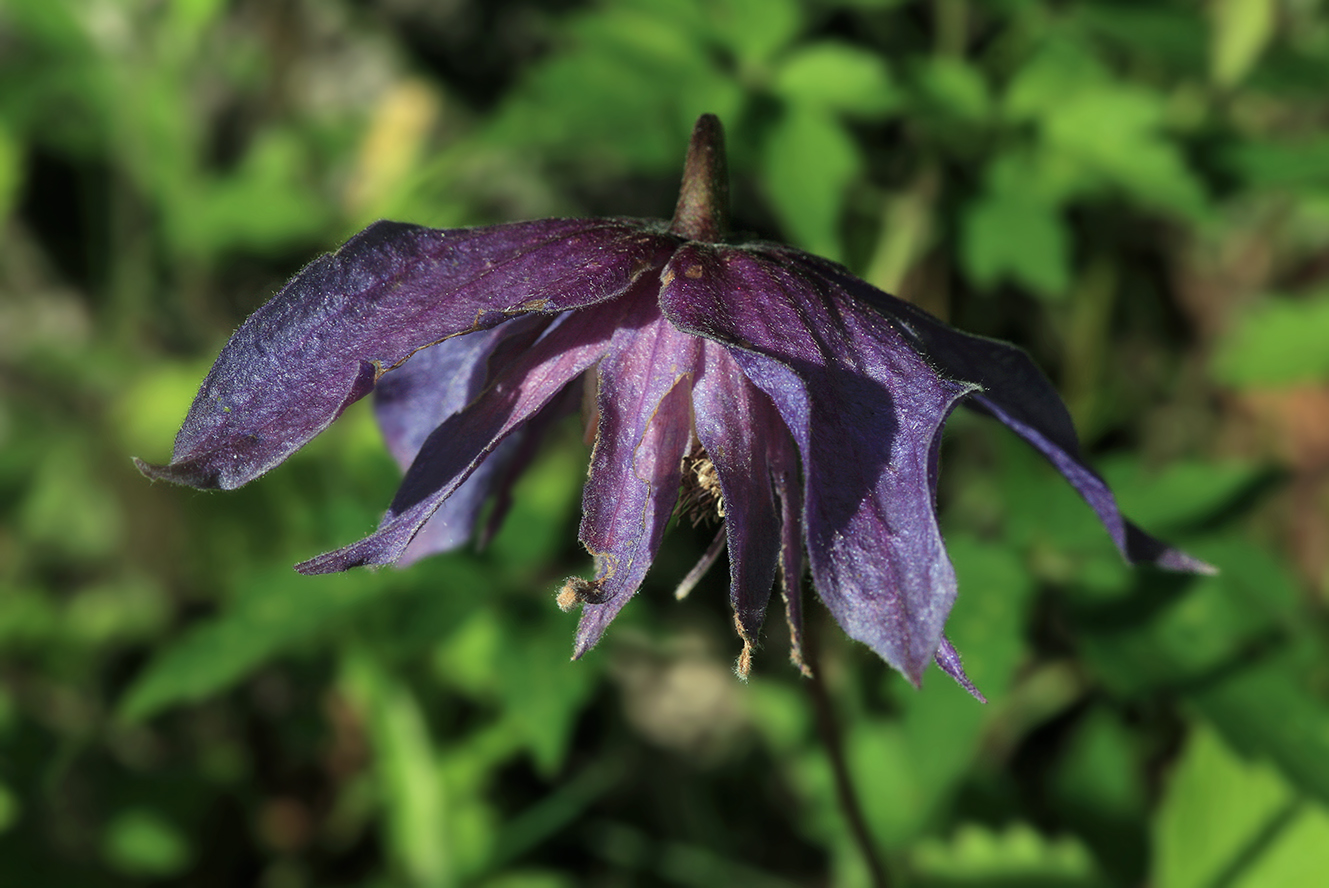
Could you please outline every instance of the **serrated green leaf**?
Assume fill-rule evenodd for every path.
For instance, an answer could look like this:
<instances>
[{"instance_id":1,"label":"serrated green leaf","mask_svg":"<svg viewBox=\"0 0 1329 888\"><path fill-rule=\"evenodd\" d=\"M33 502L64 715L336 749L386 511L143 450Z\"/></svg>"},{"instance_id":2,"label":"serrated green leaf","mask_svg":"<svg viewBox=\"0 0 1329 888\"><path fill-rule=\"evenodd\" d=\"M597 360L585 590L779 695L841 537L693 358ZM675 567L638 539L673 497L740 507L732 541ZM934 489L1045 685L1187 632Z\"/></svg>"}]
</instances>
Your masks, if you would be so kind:
<instances>
[{"instance_id":1,"label":"serrated green leaf","mask_svg":"<svg viewBox=\"0 0 1329 888\"><path fill-rule=\"evenodd\" d=\"M1050 838L1026 824L1016 823L998 831L984 825L968 824L960 826L951 837L945 840L930 838L920 842L910 855L911 869L929 884L956 886L1027 885L1091 885L1099 883L1093 858L1081 842L1071 837Z\"/></svg>"},{"instance_id":2,"label":"serrated green leaf","mask_svg":"<svg viewBox=\"0 0 1329 888\"><path fill-rule=\"evenodd\" d=\"M1213 364L1214 375L1221 381L1234 386L1275 386L1329 380L1329 291L1323 291L1302 300L1271 300L1241 319L1219 345Z\"/></svg>"},{"instance_id":3,"label":"serrated green leaf","mask_svg":"<svg viewBox=\"0 0 1329 888\"><path fill-rule=\"evenodd\" d=\"M1267 765L1245 762L1235 755L1211 729L1201 727L1193 732L1168 781L1168 787L1153 826L1156 847L1151 883L1159 888L1206 888L1217 883L1218 879L1290 801L1292 794L1280 775Z\"/></svg>"},{"instance_id":4,"label":"serrated green leaf","mask_svg":"<svg viewBox=\"0 0 1329 888\"><path fill-rule=\"evenodd\" d=\"M1276 766L1292 784L1313 795L1322 803L1329 803L1329 707L1307 687L1306 658L1285 643L1278 654L1271 655L1189 694L1188 698L1220 731L1229 744L1245 755L1267 761Z\"/></svg>"},{"instance_id":5,"label":"serrated green leaf","mask_svg":"<svg viewBox=\"0 0 1329 888\"><path fill-rule=\"evenodd\" d=\"M850 44L827 41L801 46L784 59L773 84L777 94L794 103L865 116L880 117L899 105L899 96L884 60L877 55Z\"/></svg>"},{"instance_id":6,"label":"serrated green leaf","mask_svg":"<svg viewBox=\"0 0 1329 888\"><path fill-rule=\"evenodd\" d=\"M1070 282L1070 250L1065 227L1056 208L1022 192L1010 191L990 194L969 205L964 220L961 250L966 271L981 286L990 287L1007 277L1046 299L1059 299L1066 295Z\"/></svg>"}]
</instances>

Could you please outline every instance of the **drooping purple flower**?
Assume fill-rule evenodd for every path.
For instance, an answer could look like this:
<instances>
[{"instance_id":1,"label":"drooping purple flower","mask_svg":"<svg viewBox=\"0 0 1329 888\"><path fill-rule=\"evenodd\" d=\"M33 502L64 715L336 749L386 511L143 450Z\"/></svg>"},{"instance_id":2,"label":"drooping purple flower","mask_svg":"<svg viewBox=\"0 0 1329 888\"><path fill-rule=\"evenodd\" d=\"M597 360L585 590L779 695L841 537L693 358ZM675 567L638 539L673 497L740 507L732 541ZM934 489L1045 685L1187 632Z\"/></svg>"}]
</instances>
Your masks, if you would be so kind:
<instances>
[{"instance_id":1,"label":"drooping purple flower","mask_svg":"<svg viewBox=\"0 0 1329 888\"><path fill-rule=\"evenodd\" d=\"M956 579L937 525L935 500L941 427L958 403L997 417L1047 457L1088 502L1128 561L1206 573L1208 566L1150 537L1122 517L1106 484L1084 463L1068 414L1051 385L1024 352L1008 344L965 334L854 277L839 265L786 246L728 240L728 197L720 123L707 114L694 131L674 220L558 219L451 231L380 221L301 271L231 337L195 398L166 467L137 463L146 476L204 488L236 488L278 465L372 389L388 447L406 474L378 529L365 539L296 566L307 575L409 561L471 539L486 501L497 498L482 536L501 522L512 482L529 461L547 424L574 410L589 387L595 439L579 537L594 558L594 579L569 579L559 596L561 606L582 605L573 656L586 652L641 584L679 501L722 520L701 570L726 546L743 674L777 580L784 598L797 663L801 666L801 590L805 553L816 591L841 626L917 684L931 660L975 693L942 630L956 594Z\"/></svg>"}]
</instances>

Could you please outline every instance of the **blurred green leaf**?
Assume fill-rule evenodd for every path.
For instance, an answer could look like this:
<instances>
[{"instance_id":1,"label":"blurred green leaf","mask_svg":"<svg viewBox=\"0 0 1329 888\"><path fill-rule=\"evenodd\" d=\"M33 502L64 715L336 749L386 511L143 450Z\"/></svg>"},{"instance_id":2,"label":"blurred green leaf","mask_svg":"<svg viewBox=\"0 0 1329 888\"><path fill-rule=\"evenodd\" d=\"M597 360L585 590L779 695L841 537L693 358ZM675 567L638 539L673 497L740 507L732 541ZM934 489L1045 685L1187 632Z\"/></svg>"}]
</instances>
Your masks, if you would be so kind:
<instances>
[{"instance_id":1,"label":"blurred green leaf","mask_svg":"<svg viewBox=\"0 0 1329 888\"><path fill-rule=\"evenodd\" d=\"M977 824L961 825L948 840L929 838L919 843L909 856L910 865L921 885L972 886L1038 886L1042 888L1100 885L1092 857L1081 843L1072 837L1048 838L1027 824L1017 823L1000 830Z\"/></svg>"},{"instance_id":2,"label":"blurred green leaf","mask_svg":"<svg viewBox=\"0 0 1329 888\"><path fill-rule=\"evenodd\" d=\"M947 56L932 56L921 64L916 74L921 92L937 107L950 116L963 121L981 121L988 116L992 108L992 101L988 84L974 66L964 60Z\"/></svg>"},{"instance_id":3,"label":"blurred green leaf","mask_svg":"<svg viewBox=\"0 0 1329 888\"><path fill-rule=\"evenodd\" d=\"M160 878L176 876L188 867L192 855L186 837L177 826L153 811L142 809L130 809L116 814L107 826L102 841L102 852L108 863L115 869L129 876Z\"/></svg>"},{"instance_id":4,"label":"blurred green leaf","mask_svg":"<svg viewBox=\"0 0 1329 888\"><path fill-rule=\"evenodd\" d=\"M800 46L784 59L774 82L776 92L792 103L873 117L883 115L897 107L900 102L899 94L892 82L889 69L880 57L850 44L827 41Z\"/></svg>"},{"instance_id":5,"label":"blurred green leaf","mask_svg":"<svg viewBox=\"0 0 1329 888\"><path fill-rule=\"evenodd\" d=\"M1178 148L1161 133L1164 109L1161 98L1142 89L1126 86L1086 89L1067 96L1060 104L1050 107L1043 119L1043 130L1050 146L1069 153L1100 175L1123 188L1144 205L1192 216L1200 214L1205 209L1206 199L1201 183L1188 167Z\"/></svg>"},{"instance_id":6,"label":"blurred green leaf","mask_svg":"<svg viewBox=\"0 0 1329 888\"><path fill-rule=\"evenodd\" d=\"M735 54L743 66L760 67L769 64L779 51L796 37L803 22L803 7L797 0L708 0L697 4L699 12L707 19L713 34L724 47Z\"/></svg>"},{"instance_id":7,"label":"blurred green leaf","mask_svg":"<svg viewBox=\"0 0 1329 888\"><path fill-rule=\"evenodd\" d=\"M769 194L783 226L792 240L811 252L837 261L843 254L843 242L839 229L848 186L860 173L861 159L853 141L840 123L824 111L799 105L787 106L774 128L767 145L764 168Z\"/></svg>"},{"instance_id":8,"label":"blurred green leaf","mask_svg":"<svg viewBox=\"0 0 1329 888\"><path fill-rule=\"evenodd\" d=\"M1030 195L1016 191L989 193L971 204L964 219L962 253L965 267L977 284L990 288L1005 276L1045 298L1060 299L1065 297L1070 283L1070 245L1058 209Z\"/></svg>"},{"instance_id":9,"label":"blurred green leaf","mask_svg":"<svg viewBox=\"0 0 1329 888\"><path fill-rule=\"evenodd\" d=\"M381 668L366 652L352 652L345 662L347 690L365 713L376 756L375 767L387 816L388 842L410 885L431 888L453 884L454 878L447 829L448 807L424 715L409 688Z\"/></svg>"},{"instance_id":10,"label":"blurred green leaf","mask_svg":"<svg viewBox=\"0 0 1329 888\"><path fill-rule=\"evenodd\" d=\"M1273 36L1277 18L1277 0L1214 0L1210 5L1211 17L1211 79L1222 87L1231 87L1241 81L1263 53Z\"/></svg>"},{"instance_id":11,"label":"blurred green leaf","mask_svg":"<svg viewBox=\"0 0 1329 888\"><path fill-rule=\"evenodd\" d=\"M55 443L32 470L31 485L21 505L19 526L29 545L49 548L66 558L80 560L94 559L108 555L122 540L124 527L120 503L107 489L102 478L92 472L93 466L85 444L75 439Z\"/></svg>"},{"instance_id":12,"label":"blurred green leaf","mask_svg":"<svg viewBox=\"0 0 1329 888\"><path fill-rule=\"evenodd\" d=\"M0 122L0 220L7 218L16 199L22 180L21 165L23 161L20 144L8 131Z\"/></svg>"},{"instance_id":13,"label":"blurred green leaf","mask_svg":"<svg viewBox=\"0 0 1329 888\"><path fill-rule=\"evenodd\" d=\"M969 677L990 700L996 702L1009 692L1025 654L1025 646L1020 629L1034 594L1033 581L1017 553L1008 546L984 542L968 534L949 534L948 551L955 567L960 593L947 624L947 635L960 653ZM950 679L937 672L932 684L948 683Z\"/></svg>"},{"instance_id":14,"label":"blurred green leaf","mask_svg":"<svg viewBox=\"0 0 1329 888\"><path fill-rule=\"evenodd\" d=\"M1222 155L1226 165L1238 174L1252 187L1259 188L1308 186L1329 184L1329 137L1317 136L1294 142L1279 142L1264 140L1243 141L1230 146Z\"/></svg>"},{"instance_id":15,"label":"blurred green leaf","mask_svg":"<svg viewBox=\"0 0 1329 888\"><path fill-rule=\"evenodd\" d=\"M1309 650L1284 644L1283 649L1188 694L1189 699L1222 733L1227 742L1244 755L1266 760L1278 767L1291 783L1329 805L1329 734L1329 705L1308 687L1306 661Z\"/></svg>"},{"instance_id":16,"label":"blurred green leaf","mask_svg":"<svg viewBox=\"0 0 1329 888\"><path fill-rule=\"evenodd\" d=\"M1109 483L1123 512L1139 525L1157 533L1209 520L1249 489L1260 479L1261 469L1248 464L1233 462L1175 460L1156 470L1146 468L1137 457L1124 456L1102 460L1100 472Z\"/></svg>"},{"instance_id":17,"label":"blurred green leaf","mask_svg":"<svg viewBox=\"0 0 1329 888\"><path fill-rule=\"evenodd\" d=\"M274 655L306 639L325 626L383 594L382 586L369 574L344 574L313 578L301 576L285 567L241 583L242 593L232 601L222 615L193 628L160 650L128 688L119 704L119 715L132 721L143 720L174 704L199 701L226 688Z\"/></svg>"},{"instance_id":18,"label":"blurred green leaf","mask_svg":"<svg viewBox=\"0 0 1329 888\"><path fill-rule=\"evenodd\" d=\"M1275 886L1299 886L1316 883L1329 869L1329 813L1322 805L1306 804L1289 812L1288 822L1263 846L1257 859L1241 871L1240 877L1233 882L1235 888L1271 888Z\"/></svg>"},{"instance_id":19,"label":"blurred green leaf","mask_svg":"<svg viewBox=\"0 0 1329 888\"><path fill-rule=\"evenodd\" d=\"M1220 343L1213 362L1215 376L1221 381L1233 386L1273 386L1329 380L1329 291L1321 291L1315 295L1296 301L1281 299L1268 301L1244 317Z\"/></svg>"},{"instance_id":20,"label":"blurred green leaf","mask_svg":"<svg viewBox=\"0 0 1329 888\"><path fill-rule=\"evenodd\" d=\"M0 835L9 830L18 820L22 813L22 806L16 795L7 785L0 783Z\"/></svg>"},{"instance_id":21,"label":"blurred green leaf","mask_svg":"<svg viewBox=\"0 0 1329 888\"><path fill-rule=\"evenodd\" d=\"M1211 729L1202 727L1193 731L1182 755L1168 781L1167 791L1153 823L1157 849L1150 881L1159 888L1205 888L1215 884L1261 839L1261 835L1293 801L1293 793L1277 772L1266 765L1244 762L1231 752Z\"/></svg>"}]
</instances>

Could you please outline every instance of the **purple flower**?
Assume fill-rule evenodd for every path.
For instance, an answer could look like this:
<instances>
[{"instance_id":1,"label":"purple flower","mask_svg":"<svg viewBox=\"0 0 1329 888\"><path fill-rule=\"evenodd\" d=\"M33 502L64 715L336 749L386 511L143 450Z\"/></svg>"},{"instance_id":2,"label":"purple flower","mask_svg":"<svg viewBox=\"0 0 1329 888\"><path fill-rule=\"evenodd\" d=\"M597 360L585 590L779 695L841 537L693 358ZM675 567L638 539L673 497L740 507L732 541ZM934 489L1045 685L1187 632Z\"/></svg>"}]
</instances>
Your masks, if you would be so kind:
<instances>
[{"instance_id":1,"label":"purple flower","mask_svg":"<svg viewBox=\"0 0 1329 888\"><path fill-rule=\"evenodd\" d=\"M696 124L674 220L557 219L451 231L380 221L304 269L241 326L224 348L193 402L166 467L137 463L146 476L204 488L235 488L274 468L372 389L385 439L406 475L378 529L365 539L296 566L306 575L405 561L459 546L471 537L485 501L497 497L484 536L501 520L513 480L528 463L546 426L576 408L591 390L595 441L579 536L596 563L594 580L571 578L559 594L560 606L583 606L573 656L586 652L640 585L676 507L721 518L720 532L695 575L727 547L743 674L778 578L801 667L801 588L805 554L819 596L843 628L916 683L931 660L976 694L942 630L956 594L956 579L938 528L935 503L941 426L960 402L1000 419L1047 457L1091 505L1128 561L1205 572L1208 566L1151 538L1122 517L1105 482L1085 465L1067 412L1049 382L1021 350L1004 343L964 334L852 276L837 264L776 243L727 241L727 187L720 123L708 114Z\"/></svg>"}]
</instances>

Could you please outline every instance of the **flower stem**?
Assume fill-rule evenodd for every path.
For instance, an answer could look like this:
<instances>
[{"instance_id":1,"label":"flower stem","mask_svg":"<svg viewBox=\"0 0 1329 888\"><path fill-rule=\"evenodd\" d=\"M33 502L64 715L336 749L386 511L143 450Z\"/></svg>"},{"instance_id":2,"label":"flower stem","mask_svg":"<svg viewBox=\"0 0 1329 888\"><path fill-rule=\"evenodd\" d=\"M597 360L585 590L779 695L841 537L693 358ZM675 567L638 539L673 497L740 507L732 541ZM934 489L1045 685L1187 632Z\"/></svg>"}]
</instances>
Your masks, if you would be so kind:
<instances>
[{"instance_id":1,"label":"flower stem","mask_svg":"<svg viewBox=\"0 0 1329 888\"><path fill-rule=\"evenodd\" d=\"M688 239L706 242L720 242L729 229L729 190L723 128L718 118L712 114L703 114L696 122L690 141L680 193L670 231Z\"/></svg>"},{"instance_id":2,"label":"flower stem","mask_svg":"<svg viewBox=\"0 0 1329 888\"><path fill-rule=\"evenodd\" d=\"M891 880L871 837L848 767L841 734L835 719L834 707L824 679L824 672L817 658L815 633L809 633L804 646L804 656L811 673L806 685L813 702L817 729L832 767L839 806L849 826L854 841L863 857L873 888L889 888Z\"/></svg>"}]
</instances>

